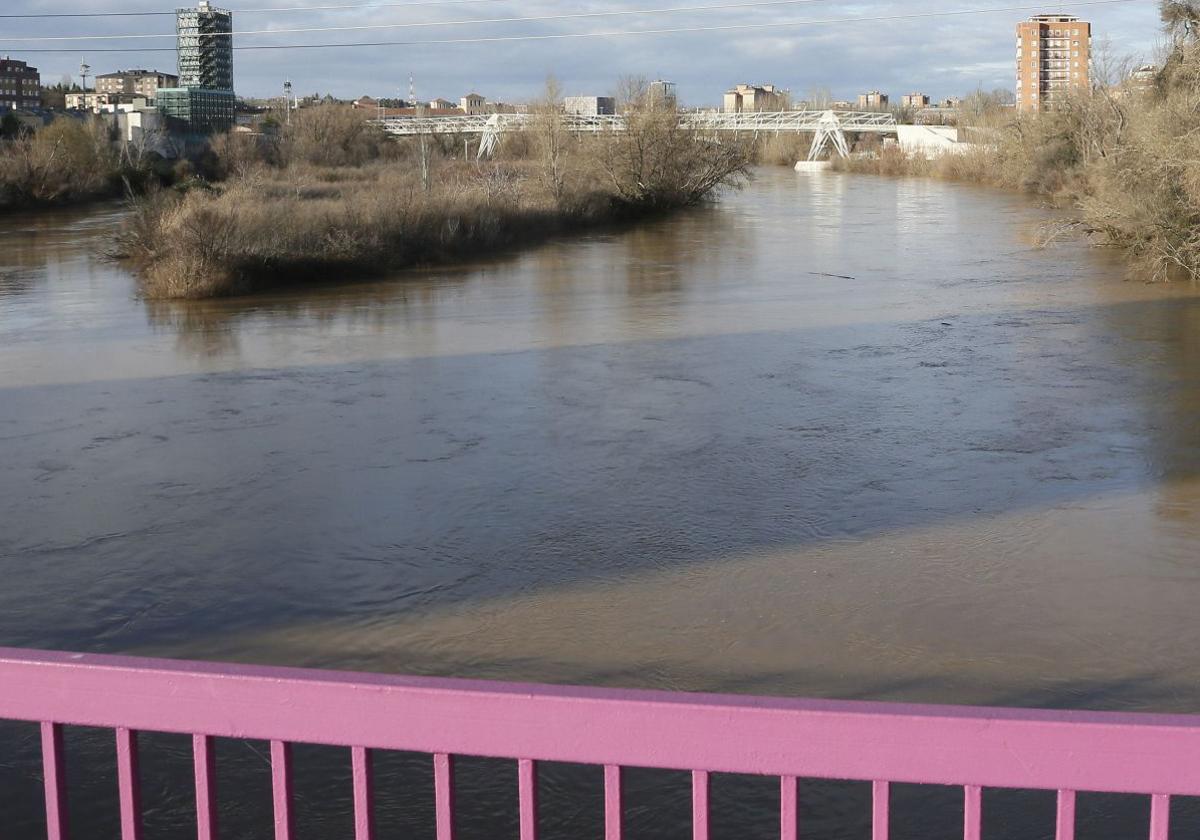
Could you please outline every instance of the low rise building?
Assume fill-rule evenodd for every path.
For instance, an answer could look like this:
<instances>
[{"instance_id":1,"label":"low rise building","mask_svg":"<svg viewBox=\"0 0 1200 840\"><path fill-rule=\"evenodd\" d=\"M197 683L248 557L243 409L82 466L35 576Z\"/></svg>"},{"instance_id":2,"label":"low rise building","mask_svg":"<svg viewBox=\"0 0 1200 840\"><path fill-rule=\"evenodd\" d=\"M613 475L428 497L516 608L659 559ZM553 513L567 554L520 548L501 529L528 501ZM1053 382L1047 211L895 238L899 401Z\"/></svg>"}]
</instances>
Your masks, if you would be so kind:
<instances>
[{"instance_id":1,"label":"low rise building","mask_svg":"<svg viewBox=\"0 0 1200 840\"><path fill-rule=\"evenodd\" d=\"M154 145L154 141L162 134L165 128L161 115L155 107L151 106L146 98L138 97L133 102L112 104L101 107L98 112L117 128L124 142L149 146Z\"/></svg>"},{"instance_id":2,"label":"low rise building","mask_svg":"<svg viewBox=\"0 0 1200 840\"><path fill-rule=\"evenodd\" d=\"M675 107L677 103L676 83L670 81L662 80L655 80L650 83L647 90L647 95L650 105L655 106Z\"/></svg>"},{"instance_id":3,"label":"low rise building","mask_svg":"<svg viewBox=\"0 0 1200 840\"><path fill-rule=\"evenodd\" d=\"M189 130L202 133L226 131L235 124L236 108L236 96L232 90L183 87L185 88L160 88L154 101L162 117L184 123Z\"/></svg>"},{"instance_id":4,"label":"low rise building","mask_svg":"<svg viewBox=\"0 0 1200 840\"><path fill-rule=\"evenodd\" d=\"M1148 88L1153 86L1157 80L1160 71L1157 65L1151 64L1145 64L1140 66L1131 73L1129 79L1132 86L1138 88Z\"/></svg>"},{"instance_id":5,"label":"low rise building","mask_svg":"<svg viewBox=\"0 0 1200 840\"><path fill-rule=\"evenodd\" d=\"M883 110L889 107L889 96L876 90L873 90L858 96L858 107L863 110Z\"/></svg>"},{"instance_id":6,"label":"low rise building","mask_svg":"<svg viewBox=\"0 0 1200 840\"><path fill-rule=\"evenodd\" d=\"M40 75L37 68L28 66L26 62L5 57L0 60L0 110L5 110L41 107L41 88Z\"/></svg>"},{"instance_id":7,"label":"low rise building","mask_svg":"<svg viewBox=\"0 0 1200 840\"><path fill-rule=\"evenodd\" d=\"M104 93L93 91L84 91L66 93L64 98L65 108L69 110L78 110L95 111L105 106L119 102L121 97L114 93Z\"/></svg>"},{"instance_id":8,"label":"low rise building","mask_svg":"<svg viewBox=\"0 0 1200 840\"><path fill-rule=\"evenodd\" d=\"M569 114L584 116L616 115L616 101L614 97L604 96L572 96L564 98L564 111Z\"/></svg>"},{"instance_id":9,"label":"low rise building","mask_svg":"<svg viewBox=\"0 0 1200 840\"><path fill-rule=\"evenodd\" d=\"M488 113L487 106L487 102L485 97L476 93L470 93L460 99L459 107L466 115L475 115Z\"/></svg>"},{"instance_id":10,"label":"low rise building","mask_svg":"<svg viewBox=\"0 0 1200 840\"><path fill-rule=\"evenodd\" d=\"M724 111L730 113L779 111L788 109L788 91L777 90L773 84L752 85L748 84L739 84L724 94Z\"/></svg>"},{"instance_id":11,"label":"low rise building","mask_svg":"<svg viewBox=\"0 0 1200 840\"><path fill-rule=\"evenodd\" d=\"M911 93L901 97L901 103L902 107L916 109L928 107L931 102L931 97L922 93Z\"/></svg>"},{"instance_id":12,"label":"low rise building","mask_svg":"<svg viewBox=\"0 0 1200 840\"><path fill-rule=\"evenodd\" d=\"M174 88L179 86L179 76L154 70L132 69L96 76L96 92L140 96L153 101L159 88Z\"/></svg>"}]
</instances>

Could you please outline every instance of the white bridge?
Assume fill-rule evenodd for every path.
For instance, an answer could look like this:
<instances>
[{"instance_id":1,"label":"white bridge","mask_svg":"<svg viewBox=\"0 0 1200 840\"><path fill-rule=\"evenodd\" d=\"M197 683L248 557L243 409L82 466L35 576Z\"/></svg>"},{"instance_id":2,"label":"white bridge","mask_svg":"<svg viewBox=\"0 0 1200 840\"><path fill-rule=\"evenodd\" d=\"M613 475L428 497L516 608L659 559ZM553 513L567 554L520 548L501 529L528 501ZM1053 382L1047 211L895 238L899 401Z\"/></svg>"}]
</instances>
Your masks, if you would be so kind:
<instances>
[{"instance_id":1,"label":"white bridge","mask_svg":"<svg viewBox=\"0 0 1200 840\"><path fill-rule=\"evenodd\" d=\"M732 113L720 112L693 112L680 114L680 127L699 132L792 133L814 133L808 159L816 161L829 145L842 157L850 155L845 133L864 133L897 134L898 126L891 113L824 110ZM497 148L501 133L526 129L536 123L539 115L527 113L485 115L388 117L372 121L389 133L398 136L465 134L481 136L478 157L490 156ZM595 116L563 114L559 116L565 130L577 133L596 133L625 130L626 117L618 115Z\"/></svg>"}]
</instances>

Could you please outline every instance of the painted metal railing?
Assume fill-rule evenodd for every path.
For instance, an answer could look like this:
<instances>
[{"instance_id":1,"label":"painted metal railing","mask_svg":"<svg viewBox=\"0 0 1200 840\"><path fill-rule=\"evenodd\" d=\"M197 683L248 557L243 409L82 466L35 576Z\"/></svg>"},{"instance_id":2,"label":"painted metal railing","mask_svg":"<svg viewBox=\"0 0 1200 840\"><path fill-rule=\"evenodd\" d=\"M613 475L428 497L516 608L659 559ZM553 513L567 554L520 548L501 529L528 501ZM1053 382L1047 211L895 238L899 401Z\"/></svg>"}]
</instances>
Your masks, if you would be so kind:
<instances>
[{"instance_id":1,"label":"painted metal railing","mask_svg":"<svg viewBox=\"0 0 1200 840\"><path fill-rule=\"evenodd\" d=\"M800 111L729 112L711 111L683 112L679 114L679 126L688 131L707 132L778 133L782 132L811 133L815 135L808 159L815 161L830 142L842 157L850 155L845 133L897 134L898 127L893 114L885 112L804 110ZM528 129L539 117L530 112L504 114L434 116L426 115L385 117L371 121L388 133L398 136L411 136L441 134L479 134L481 138L478 154L480 158L491 156L496 151L501 133ZM626 130L627 118L623 115L593 115L559 114L563 130L576 133L600 133Z\"/></svg>"},{"instance_id":2,"label":"painted metal railing","mask_svg":"<svg viewBox=\"0 0 1200 840\"><path fill-rule=\"evenodd\" d=\"M1076 791L1144 794L1151 796L1150 840L1166 840L1171 795L1200 795L1200 717L838 702L513 684L0 649L0 718L41 723L48 837L57 840L67 837L63 725L82 725L114 729L122 839L137 840L141 833L138 760L138 732L184 733L192 735L198 840L215 840L216 828L214 737L270 740L275 840L293 838L292 743L342 746L351 750L355 840L374 837L372 749L432 754L438 840L454 837L453 756L509 758L517 763L520 840L537 840L537 761L603 765L605 840L622 837L622 767L691 770L693 837L709 837L709 775L716 772L778 777L780 781L780 837L798 838L798 784L803 778L871 781L873 840L888 838L889 784L898 782L961 786L964 792L964 839L980 840L983 788L1057 790L1057 839L1073 840Z\"/></svg>"}]
</instances>

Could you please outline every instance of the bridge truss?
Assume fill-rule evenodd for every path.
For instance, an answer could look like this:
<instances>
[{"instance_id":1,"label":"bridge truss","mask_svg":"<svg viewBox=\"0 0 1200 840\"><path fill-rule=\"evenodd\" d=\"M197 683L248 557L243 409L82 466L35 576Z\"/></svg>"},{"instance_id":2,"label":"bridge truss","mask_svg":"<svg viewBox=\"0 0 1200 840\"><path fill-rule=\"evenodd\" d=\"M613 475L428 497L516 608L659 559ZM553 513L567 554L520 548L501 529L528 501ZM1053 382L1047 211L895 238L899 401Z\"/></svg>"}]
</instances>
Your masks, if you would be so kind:
<instances>
[{"instance_id":1,"label":"bridge truss","mask_svg":"<svg viewBox=\"0 0 1200 840\"><path fill-rule=\"evenodd\" d=\"M807 159L816 161L828 147L844 158L850 154L846 133L898 133L894 115L887 113L826 110L734 113L718 112L693 112L680 114L681 128L700 132L785 133L811 133L815 136ZM527 113L447 116L409 116L389 117L373 121L392 135L403 136L467 134L480 136L478 158L490 156L497 148L501 134L526 129L536 121L538 115ZM560 116L565 130L575 133L594 133L625 130L626 118L620 115L577 115L565 114Z\"/></svg>"}]
</instances>

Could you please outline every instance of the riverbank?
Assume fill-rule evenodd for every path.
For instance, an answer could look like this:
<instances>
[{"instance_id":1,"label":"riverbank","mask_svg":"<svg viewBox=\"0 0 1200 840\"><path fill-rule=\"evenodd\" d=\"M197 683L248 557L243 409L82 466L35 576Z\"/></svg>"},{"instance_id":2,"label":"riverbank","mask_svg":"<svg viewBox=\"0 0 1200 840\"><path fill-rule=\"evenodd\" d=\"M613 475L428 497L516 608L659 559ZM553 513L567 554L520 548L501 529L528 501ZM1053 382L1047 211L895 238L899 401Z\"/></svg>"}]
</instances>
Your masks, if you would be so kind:
<instances>
[{"instance_id":1,"label":"riverbank","mask_svg":"<svg viewBox=\"0 0 1200 840\"><path fill-rule=\"evenodd\" d=\"M1076 221L1095 244L1124 250L1137 274L1156 280L1181 278L1200 282L1200 174L1195 167L1200 133L1200 43L1180 41L1153 82L1105 87L1064 100L1055 110L1027 115L992 115L993 142L960 154L949 154L930 160L888 146L874 155L833 161L834 170L890 176L922 176L978 183L1031 193L1072 209Z\"/></svg>"},{"instance_id":2,"label":"riverbank","mask_svg":"<svg viewBox=\"0 0 1200 840\"><path fill-rule=\"evenodd\" d=\"M0 141L0 214L34 208L61 207L79 205L116 198L171 180L169 170L157 171L149 156L129 147L114 144L105 125L98 121L61 118L36 131Z\"/></svg>"},{"instance_id":3,"label":"riverbank","mask_svg":"<svg viewBox=\"0 0 1200 840\"><path fill-rule=\"evenodd\" d=\"M144 296L159 299L227 296L342 275L367 276L403 268L452 262L543 240L553 235L664 213L710 199L719 189L743 183L754 156L749 143L714 144L693 133L680 131L674 111L632 113L627 131L587 138L571 137L553 114L514 144L521 152L507 159L477 163L443 157L374 137L359 117L352 123L319 108L305 118L321 143L293 142L274 160L230 149L225 160L226 180L189 190L158 192L136 202L132 216L119 239L117 252L137 265Z\"/></svg>"}]
</instances>

